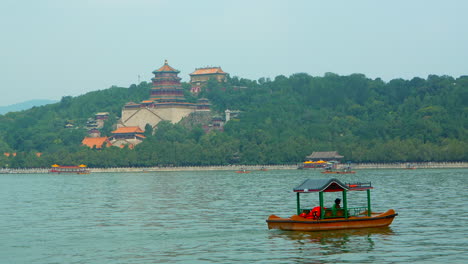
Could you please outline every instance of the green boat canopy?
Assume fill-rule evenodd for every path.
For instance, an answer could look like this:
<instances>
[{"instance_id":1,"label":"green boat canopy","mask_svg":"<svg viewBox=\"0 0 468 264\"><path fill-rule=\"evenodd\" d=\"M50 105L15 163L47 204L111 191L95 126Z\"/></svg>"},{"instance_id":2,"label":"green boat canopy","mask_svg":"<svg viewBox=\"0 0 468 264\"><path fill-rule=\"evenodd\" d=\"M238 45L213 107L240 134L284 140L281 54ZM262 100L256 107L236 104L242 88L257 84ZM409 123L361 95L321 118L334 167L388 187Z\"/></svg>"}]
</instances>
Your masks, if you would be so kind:
<instances>
[{"instance_id":1,"label":"green boat canopy","mask_svg":"<svg viewBox=\"0 0 468 264\"><path fill-rule=\"evenodd\" d=\"M298 186L293 189L294 192L308 193L309 192L331 192L352 191L360 191L369 189L373 189L370 182L368 183L354 183L350 184L348 183L343 183L337 179L332 178L330 179L308 179Z\"/></svg>"}]
</instances>

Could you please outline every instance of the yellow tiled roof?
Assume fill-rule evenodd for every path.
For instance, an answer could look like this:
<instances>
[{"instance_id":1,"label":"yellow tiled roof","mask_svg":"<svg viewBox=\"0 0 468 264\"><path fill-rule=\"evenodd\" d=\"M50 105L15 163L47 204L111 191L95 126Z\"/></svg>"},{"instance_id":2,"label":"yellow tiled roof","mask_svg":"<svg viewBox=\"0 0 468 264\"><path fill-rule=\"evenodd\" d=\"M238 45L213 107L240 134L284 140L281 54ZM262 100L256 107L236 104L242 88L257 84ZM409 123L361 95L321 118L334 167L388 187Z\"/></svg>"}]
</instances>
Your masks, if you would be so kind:
<instances>
[{"instance_id":1,"label":"yellow tiled roof","mask_svg":"<svg viewBox=\"0 0 468 264\"><path fill-rule=\"evenodd\" d=\"M107 137L86 137L82 140L82 144L92 148L95 146L97 147L95 148L102 148L103 144L106 143L110 146L110 142L109 142Z\"/></svg>"},{"instance_id":2,"label":"yellow tiled roof","mask_svg":"<svg viewBox=\"0 0 468 264\"><path fill-rule=\"evenodd\" d=\"M197 69L192 73L189 75L195 75L212 74L217 74L215 73L222 74L227 74L220 68L222 67L208 67L206 68L201 68Z\"/></svg>"},{"instance_id":3,"label":"yellow tiled roof","mask_svg":"<svg viewBox=\"0 0 468 264\"><path fill-rule=\"evenodd\" d=\"M165 60L165 64L160 68L154 71L157 72L169 71L172 72L177 72L179 71L175 69L168 65L168 64L167 60Z\"/></svg>"},{"instance_id":4,"label":"yellow tiled roof","mask_svg":"<svg viewBox=\"0 0 468 264\"><path fill-rule=\"evenodd\" d=\"M117 134L132 133L141 133L145 132L138 127L138 126L134 126L130 127L124 127L118 128L114 131L111 132Z\"/></svg>"}]
</instances>

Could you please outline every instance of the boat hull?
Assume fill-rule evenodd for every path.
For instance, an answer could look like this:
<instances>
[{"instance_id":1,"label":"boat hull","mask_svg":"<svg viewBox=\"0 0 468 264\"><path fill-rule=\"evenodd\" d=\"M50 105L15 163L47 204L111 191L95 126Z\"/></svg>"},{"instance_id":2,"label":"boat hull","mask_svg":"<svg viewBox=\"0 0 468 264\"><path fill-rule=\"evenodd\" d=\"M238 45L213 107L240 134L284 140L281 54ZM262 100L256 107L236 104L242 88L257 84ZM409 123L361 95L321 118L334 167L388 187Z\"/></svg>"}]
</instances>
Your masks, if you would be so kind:
<instances>
[{"instance_id":1,"label":"boat hull","mask_svg":"<svg viewBox=\"0 0 468 264\"><path fill-rule=\"evenodd\" d=\"M294 231L323 231L328 230L351 229L366 228L385 227L390 225L397 214L393 209L391 209L384 213L375 213L370 216L354 216L347 219L341 218L334 218L317 220L313 220L294 215L289 218L282 218L272 214L266 221L269 229L276 229Z\"/></svg>"},{"instance_id":2,"label":"boat hull","mask_svg":"<svg viewBox=\"0 0 468 264\"><path fill-rule=\"evenodd\" d=\"M90 171L63 171L53 170L49 170L49 173L58 174L90 174Z\"/></svg>"}]
</instances>

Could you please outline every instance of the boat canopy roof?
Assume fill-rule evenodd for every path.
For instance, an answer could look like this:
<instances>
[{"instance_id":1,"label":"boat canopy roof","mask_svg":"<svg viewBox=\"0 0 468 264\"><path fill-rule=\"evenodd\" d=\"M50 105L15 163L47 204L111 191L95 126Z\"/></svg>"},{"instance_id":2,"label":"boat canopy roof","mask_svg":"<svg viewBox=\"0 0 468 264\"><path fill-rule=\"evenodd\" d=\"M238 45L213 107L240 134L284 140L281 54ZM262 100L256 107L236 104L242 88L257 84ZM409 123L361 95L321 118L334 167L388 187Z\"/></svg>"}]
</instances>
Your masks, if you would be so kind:
<instances>
[{"instance_id":1,"label":"boat canopy roof","mask_svg":"<svg viewBox=\"0 0 468 264\"><path fill-rule=\"evenodd\" d=\"M360 191L369 189L373 189L370 182L366 183L343 183L337 179L333 178L329 179L308 179L298 186L293 189L294 192L301 192L305 193L312 192L337 192L346 190L353 191Z\"/></svg>"}]
</instances>

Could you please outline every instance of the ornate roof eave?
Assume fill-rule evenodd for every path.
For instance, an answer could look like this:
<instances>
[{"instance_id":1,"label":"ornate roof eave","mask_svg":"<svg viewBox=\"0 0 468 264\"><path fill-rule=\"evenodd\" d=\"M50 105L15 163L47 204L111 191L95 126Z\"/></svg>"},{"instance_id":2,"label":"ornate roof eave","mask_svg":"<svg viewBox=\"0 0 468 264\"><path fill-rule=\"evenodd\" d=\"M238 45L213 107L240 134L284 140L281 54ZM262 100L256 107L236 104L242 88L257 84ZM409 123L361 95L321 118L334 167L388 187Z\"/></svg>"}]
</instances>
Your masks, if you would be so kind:
<instances>
[{"instance_id":1,"label":"ornate roof eave","mask_svg":"<svg viewBox=\"0 0 468 264\"><path fill-rule=\"evenodd\" d=\"M225 72L220 68L222 67L208 67L204 68L196 68L196 70L190 74L189 74L190 76L207 75L225 75L229 74Z\"/></svg>"},{"instance_id":2,"label":"ornate roof eave","mask_svg":"<svg viewBox=\"0 0 468 264\"><path fill-rule=\"evenodd\" d=\"M165 64L161 67L158 69L153 71L152 73L154 74L162 72L164 72L179 73L181 72L177 70L168 65L168 64L167 60L165 60Z\"/></svg>"},{"instance_id":3,"label":"ornate roof eave","mask_svg":"<svg viewBox=\"0 0 468 264\"><path fill-rule=\"evenodd\" d=\"M229 73L221 72L216 72L212 73L194 73L188 74L191 76L209 75L226 75Z\"/></svg>"},{"instance_id":4,"label":"ornate roof eave","mask_svg":"<svg viewBox=\"0 0 468 264\"><path fill-rule=\"evenodd\" d=\"M308 159L341 159L345 157L341 155L339 155L337 151L328 151L324 152L314 152L310 155L305 157Z\"/></svg>"},{"instance_id":5,"label":"ornate roof eave","mask_svg":"<svg viewBox=\"0 0 468 264\"><path fill-rule=\"evenodd\" d=\"M308 179L306 180L298 186L293 189L294 192L314 192L331 191L335 191L350 190L348 189L350 188L340 181L334 178L330 178L332 179Z\"/></svg>"}]
</instances>

